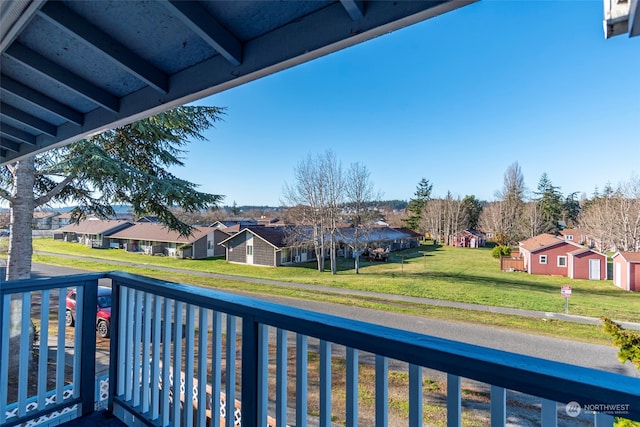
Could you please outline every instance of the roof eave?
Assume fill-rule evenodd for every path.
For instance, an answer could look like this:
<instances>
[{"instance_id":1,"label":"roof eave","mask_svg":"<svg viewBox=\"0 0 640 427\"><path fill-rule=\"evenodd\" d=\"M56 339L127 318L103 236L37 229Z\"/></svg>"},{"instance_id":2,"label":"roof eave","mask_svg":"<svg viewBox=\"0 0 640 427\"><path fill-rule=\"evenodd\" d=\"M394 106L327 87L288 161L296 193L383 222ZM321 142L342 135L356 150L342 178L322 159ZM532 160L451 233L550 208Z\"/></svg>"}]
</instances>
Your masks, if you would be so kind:
<instances>
[{"instance_id":1,"label":"roof eave","mask_svg":"<svg viewBox=\"0 0 640 427\"><path fill-rule=\"evenodd\" d=\"M608 39L620 35L628 34L630 38L640 35L640 0L618 1L604 0L604 16L603 25L605 38Z\"/></svg>"}]
</instances>

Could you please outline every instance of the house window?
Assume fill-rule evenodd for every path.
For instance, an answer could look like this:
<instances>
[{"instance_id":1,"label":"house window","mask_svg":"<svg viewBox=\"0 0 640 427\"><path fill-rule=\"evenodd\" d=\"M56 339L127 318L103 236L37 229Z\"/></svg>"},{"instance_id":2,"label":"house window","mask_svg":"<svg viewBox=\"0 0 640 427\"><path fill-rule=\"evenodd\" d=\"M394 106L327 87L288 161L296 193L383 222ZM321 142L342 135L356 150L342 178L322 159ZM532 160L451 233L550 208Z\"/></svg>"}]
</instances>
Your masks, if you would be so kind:
<instances>
[{"instance_id":1,"label":"house window","mask_svg":"<svg viewBox=\"0 0 640 427\"><path fill-rule=\"evenodd\" d=\"M247 245L247 255L252 256L253 254L253 245Z\"/></svg>"},{"instance_id":2,"label":"house window","mask_svg":"<svg viewBox=\"0 0 640 427\"><path fill-rule=\"evenodd\" d=\"M541 264L547 264L547 255L540 255L539 262Z\"/></svg>"},{"instance_id":3,"label":"house window","mask_svg":"<svg viewBox=\"0 0 640 427\"><path fill-rule=\"evenodd\" d=\"M209 240L207 242L207 249L213 249L213 242Z\"/></svg>"},{"instance_id":4,"label":"house window","mask_svg":"<svg viewBox=\"0 0 640 427\"><path fill-rule=\"evenodd\" d=\"M565 240L570 241L574 240L573 239L573 235L566 235L565 238Z\"/></svg>"},{"instance_id":5,"label":"house window","mask_svg":"<svg viewBox=\"0 0 640 427\"><path fill-rule=\"evenodd\" d=\"M567 265L567 257L565 256L558 256L557 262L557 266L560 267L566 267Z\"/></svg>"}]
</instances>

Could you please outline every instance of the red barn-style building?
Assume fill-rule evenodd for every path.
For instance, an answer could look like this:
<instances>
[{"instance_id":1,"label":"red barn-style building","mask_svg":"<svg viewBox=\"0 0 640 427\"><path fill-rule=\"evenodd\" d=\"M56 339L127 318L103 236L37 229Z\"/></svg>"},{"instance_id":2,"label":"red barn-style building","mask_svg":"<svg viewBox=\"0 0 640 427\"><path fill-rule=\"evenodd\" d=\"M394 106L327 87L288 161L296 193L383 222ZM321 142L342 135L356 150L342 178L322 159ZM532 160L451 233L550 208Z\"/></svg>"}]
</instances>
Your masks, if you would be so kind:
<instances>
[{"instance_id":1,"label":"red barn-style building","mask_svg":"<svg viewBox=\"0 0 640 427\"><path fill-rule=\"evenodd\" d=\"M613 257L613 279L614 285L628 291L640 291L640 252L617 252Z\"/></svg>"},{"instance_id":2,"label":"red barn-style building","mask_svg":"<svg viewBox=\"0 0 640 427\"><path fill-rule=\"evenodd\" d=\"M466 229L458 233L449 236L449 246L454 246L476 248L485 246L486 240L484 234L475 230L470 229Z\"/></svg>"},{"instance_id":3,"label":"red barn-style building","mask_svg":"<svg viewBox=\"0 0 640 427\"><path fill-rule=\"evenodd\" d=\"M524 260L524 269L531 274L565 276L574 279L607 280L607 259L606 255L589 248L550 234L541 234L520 243L520 253Z\"/></svg>"}]
</instances>

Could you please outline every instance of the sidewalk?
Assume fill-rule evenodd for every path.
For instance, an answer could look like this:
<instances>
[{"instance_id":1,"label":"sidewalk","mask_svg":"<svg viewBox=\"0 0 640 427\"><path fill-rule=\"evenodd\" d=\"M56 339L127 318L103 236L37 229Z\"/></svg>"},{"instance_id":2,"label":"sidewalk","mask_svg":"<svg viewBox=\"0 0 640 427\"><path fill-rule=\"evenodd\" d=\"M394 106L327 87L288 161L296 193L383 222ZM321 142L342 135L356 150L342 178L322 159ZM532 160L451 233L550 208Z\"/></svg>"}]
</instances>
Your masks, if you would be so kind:
<instances>
[{"instance_id":1,"label":"sidewalk","mask_svg":"<svg viewBox=\"0 0 640 427\"><path fill-rule=\"evenodd\" d=\"M408 302L419 304L454 308L466 310L472 310L545 319L559 320L578 323L598 325L603 324L599 318L577 315L502 307L490 306L476 304L407 296L337 288L324 286L295 283L220 274L157 266L144 263L138 263L97 259L93 258L42 252L38 254L74 259L106 262L111 264L145 268L162 271L189 274L197 276L232 280L302 289L319 291L341 295L351 295L376 298L384 300ZM612 319L626 329L640 330L640 323L620 321Z\"/></svg>"}]
</instances>

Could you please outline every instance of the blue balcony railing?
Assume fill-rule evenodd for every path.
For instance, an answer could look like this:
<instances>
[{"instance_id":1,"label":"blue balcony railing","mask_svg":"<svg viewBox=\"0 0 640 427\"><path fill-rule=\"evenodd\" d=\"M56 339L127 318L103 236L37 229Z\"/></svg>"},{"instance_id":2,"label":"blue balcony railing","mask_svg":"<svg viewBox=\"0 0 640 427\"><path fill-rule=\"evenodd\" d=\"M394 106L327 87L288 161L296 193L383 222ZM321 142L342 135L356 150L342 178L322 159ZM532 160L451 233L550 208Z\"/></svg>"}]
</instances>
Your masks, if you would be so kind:
<instances>
[{"instance_id":1,"label":"blue balcony railing","mask_svg":"<svg viewBox=\"0 0 640 427\"><path fill-rule=\"evenodd\" d=\"M109 385L108 408L127 425L179 426L257 426L356 425L360 424L398 425L390 408L401 402L402 425L420 426L427 422L425 380L438 370L446 381L446 396L442 403L443 424L458 426L468 417L481 417L494 426L505 426L509 401L523 399L537 411L536 424L553 427L584 410L580 416L597 425L613 425L613 413L631 419L640 420L640 379L457 342L280 305L203 288L166 282L118 272L7 282L0 284L0 426L56 424L91 413L96 406L96 341L95 328L98 281L110 280L112 288L111 334L108 363ZM488 402L480 415L468 409L464 385L472 379ZM78 288L76 323L73 329L65 325L65 293L72 288ZM397 383L400 377L404 396L390 396L390 379ZM21 324L15 343L10 338L9 323ZM9 367L14 356L20 361L15 369ZM36 340L31 325L36 324Z\"/></svg>"}]
</instances>

